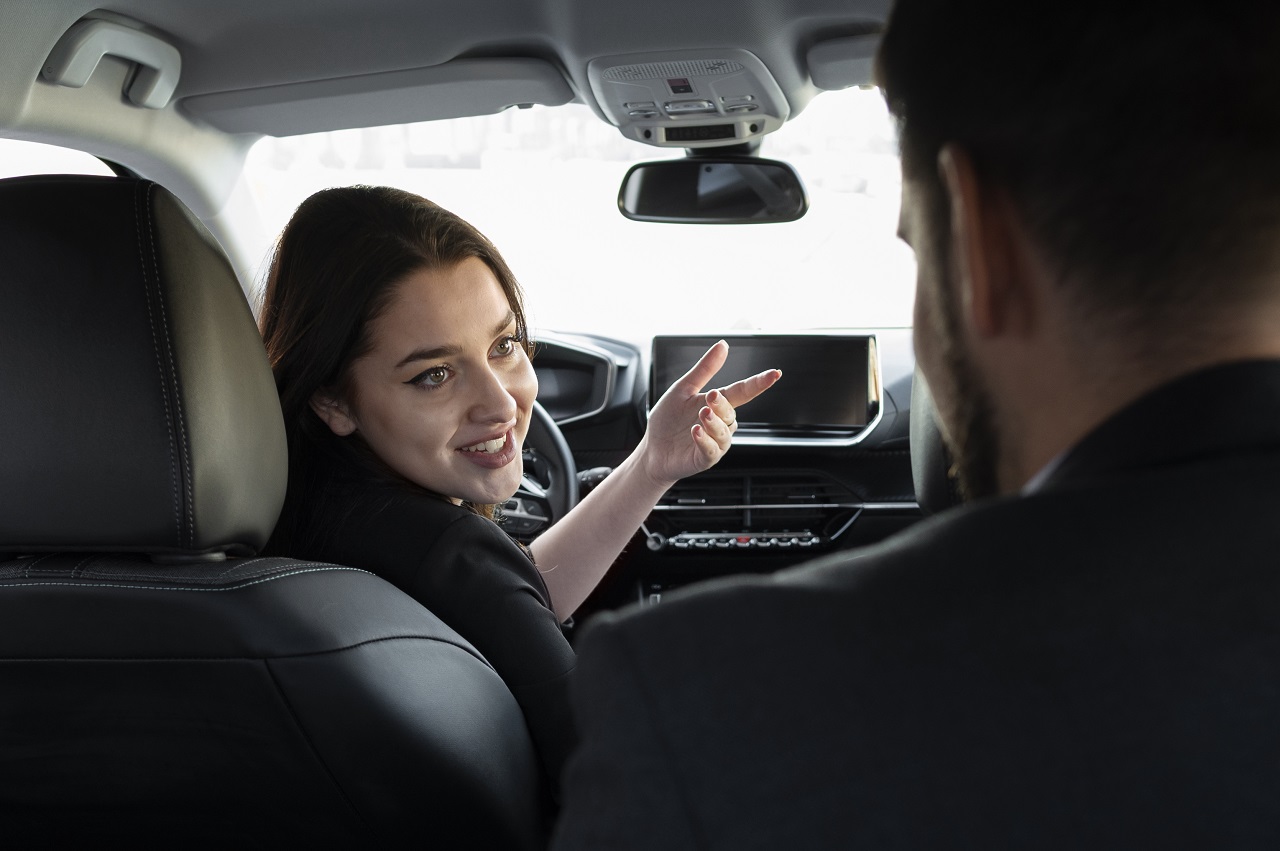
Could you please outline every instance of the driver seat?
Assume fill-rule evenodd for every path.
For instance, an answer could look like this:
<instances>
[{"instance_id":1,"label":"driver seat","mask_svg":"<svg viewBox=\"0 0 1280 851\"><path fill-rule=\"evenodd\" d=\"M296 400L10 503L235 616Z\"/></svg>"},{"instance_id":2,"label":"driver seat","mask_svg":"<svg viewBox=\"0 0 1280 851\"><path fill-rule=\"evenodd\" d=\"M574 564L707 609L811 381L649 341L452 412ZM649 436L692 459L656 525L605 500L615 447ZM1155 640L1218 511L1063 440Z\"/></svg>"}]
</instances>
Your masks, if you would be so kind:
<instances>
[{"instance_id":1,"label":"driver seat","mask_svg":"<svg viewBox=\"0 0 1280 851\"><path fill-rule=\"evenodd\" d=\"M250 845L416 843L453 848L538 848L547 835L540 768L519 707L496 673L473 647L412 599L370 573L335 565L254 556L270 534L284 497L287 466L283 424L264 350L237 280L213 238L181 203L154 183L126 178L38 177L0 181L0 242L7 265L0 279L0 400L0 707L0 813L6 838Z\"/></svg>"}]
</instances>

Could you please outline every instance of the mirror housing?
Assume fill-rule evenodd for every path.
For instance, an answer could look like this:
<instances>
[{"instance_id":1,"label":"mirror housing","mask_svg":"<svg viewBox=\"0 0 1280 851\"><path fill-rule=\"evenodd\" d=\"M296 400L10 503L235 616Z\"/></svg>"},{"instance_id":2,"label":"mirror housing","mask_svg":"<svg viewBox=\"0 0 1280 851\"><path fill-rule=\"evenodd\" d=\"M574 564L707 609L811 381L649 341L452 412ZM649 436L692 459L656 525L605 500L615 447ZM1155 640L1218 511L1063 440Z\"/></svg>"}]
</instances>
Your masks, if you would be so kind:
<instances>
[{"instance_id":1,"label":"mirror housing","mask_svg":"<svg viewBox=\"0 0 1280 851\"><path fill-rule=\"evenodd\" d=\"M632 167L624 177L618 199L619 211L627 218L638 221L692 224L739 224L789 222L801 218L808 209L807 194L796 171L788 163L753 157L699 157L639 163Z\"/></svg>"}]
</instances>

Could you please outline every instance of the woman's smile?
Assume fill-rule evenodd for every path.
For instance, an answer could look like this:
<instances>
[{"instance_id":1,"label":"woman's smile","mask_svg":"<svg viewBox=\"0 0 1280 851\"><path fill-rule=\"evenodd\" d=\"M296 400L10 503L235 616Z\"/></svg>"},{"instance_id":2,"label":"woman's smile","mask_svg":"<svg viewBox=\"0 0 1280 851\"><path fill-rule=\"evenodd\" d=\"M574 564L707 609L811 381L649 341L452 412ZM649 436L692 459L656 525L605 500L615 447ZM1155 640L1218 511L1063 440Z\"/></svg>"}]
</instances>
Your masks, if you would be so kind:
<instances>
[{"instance_id":1,"label":"woman's smile","mask_svg":"<svg viewBox=\"0 0 1280 851\"><path fill-rule=\"evenodd\" d=\"M519 454L519 448L516 443L513 432L509 430L499 438L478 443L458 450L470 462L484 468L493 469L499 469L511 463Z\"/></svg>"}]
</instances>

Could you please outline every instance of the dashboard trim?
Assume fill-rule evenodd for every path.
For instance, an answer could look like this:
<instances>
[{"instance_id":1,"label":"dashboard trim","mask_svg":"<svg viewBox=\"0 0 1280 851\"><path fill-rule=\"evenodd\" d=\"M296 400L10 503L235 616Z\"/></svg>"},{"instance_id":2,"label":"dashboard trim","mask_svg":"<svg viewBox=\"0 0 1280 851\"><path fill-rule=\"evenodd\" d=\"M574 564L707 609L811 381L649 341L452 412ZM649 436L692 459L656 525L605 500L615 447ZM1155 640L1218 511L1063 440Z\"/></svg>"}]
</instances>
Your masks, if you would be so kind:
<instances>
[{"instance_id":1,"label":"dashboard trim","mask_svg":"<svg viewBox=\"0 0 1280 851\"><path fill-rule=\"evenodd\" d=\"M566 341L557 335L541 335L537 340L537 345L571 350L595 360L603 362L606 366L605 375L605 386L598 406L590 410L555 420L558 427L595 417L607 409L613 396L619 367L614 355L603 349L584 343Z\"/></svg>"},{"instance_id":2,"label":"dashboard trim","mask_svg":"<svg viewBox=\"0 0 1280 851\"><path fill-rule=\"evenodd\" d=\"M676 505L656 505L651 509L655 512L714 511L780 510L845 509L854 509L874 512L919 510L919 504L913 500L902 502L849 502L827 503L753 504Z\"/></svg>"}]
</instances>

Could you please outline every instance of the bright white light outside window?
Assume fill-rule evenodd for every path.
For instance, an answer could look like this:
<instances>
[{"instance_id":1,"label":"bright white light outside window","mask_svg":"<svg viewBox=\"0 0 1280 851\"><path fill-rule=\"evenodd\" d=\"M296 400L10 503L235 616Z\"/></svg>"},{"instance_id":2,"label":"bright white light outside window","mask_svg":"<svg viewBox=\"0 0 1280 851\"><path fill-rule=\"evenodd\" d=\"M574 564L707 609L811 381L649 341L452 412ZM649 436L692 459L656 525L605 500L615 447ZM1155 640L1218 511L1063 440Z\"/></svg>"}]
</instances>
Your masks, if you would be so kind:
<instances>
[{"instance_id":1,"label":"bright white light outside window","mask_svg":"<svg viewBox=\"0 0 1280 851\"><path fill-rule=\"evenodd\" d=\"M895 237L901 178L892 125L878 91L852 90L820 94L800 115L765 140L760 155L792 162L810 192L810 213L793 224L706 226L636 223L617 212L617 189L630 163L681 154L628 141L583 106L510 110L494 116L261 140L251 152L245 169L270 234L264 237L262 255L298 203L319 188L360 183L391 185L419 193L467 218L497 244L526 289L533 328L591 332L642 342L655 333L910 326L915 274L912 252Z\"/></svg>"}]
</instances>

